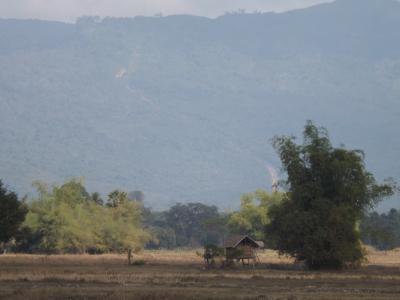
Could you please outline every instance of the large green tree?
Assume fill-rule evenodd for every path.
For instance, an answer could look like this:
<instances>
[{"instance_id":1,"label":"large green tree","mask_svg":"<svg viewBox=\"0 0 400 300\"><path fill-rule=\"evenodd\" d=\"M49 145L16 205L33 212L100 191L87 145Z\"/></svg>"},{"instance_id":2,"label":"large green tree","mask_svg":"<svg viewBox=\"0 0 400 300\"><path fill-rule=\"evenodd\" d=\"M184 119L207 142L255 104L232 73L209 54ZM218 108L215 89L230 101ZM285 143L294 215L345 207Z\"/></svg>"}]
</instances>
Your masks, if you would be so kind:
<instances>
[{"instance_id":1,"label":"large green tree","mask_svg":"<svg viewBox=\"0 0 400 300\"><path fill-rule=\"evenodd\" d=\"M393 185L388 183L378 185L373 175L366 170L363 152L358 150L349 150L332 146L326 129L316 127L310 120L306 125L304 131L304 140L302 144L296 144L294 137L275 137L272 143L280 157L284 170L287 174L287 180L280 184L286 188L287 192L282 203L271 208L269 215L271 222L267 228L267 237L281 254L286 254L306 263L311 268L340 268L348 266L357 266L363 261L364 254L357 225L364 212L373 207L377 202L393 193Z\"/></svg>"},{"instance_id":2,"label":"large green tree","mask_svg":"<svg viewBox=\"0 0 400 300\"><path fill-rule=\"evenodd\" d=\"M27 209L24 203L18 200L18 196L13 192L7 190L0 179L0 244L5 243L15 236L21 224L24 220L27 212Z\"/></svg>"},{"instance_id":3,"label":"large green tree","mask_svg":"<svg viewBox=\"0 0 400 300\"><path fill-rule=\"evenodd\" d=\"M190 203L184 204L178 203L170 208L166 213L166 224L175 231L176 237L176 246L181 247L188 246L192 247L210 243L214 243L216 238L212 223L215 223L215 220L220 217L217 206L209 206L199 203Z\"/></svg>"}]
</instances>

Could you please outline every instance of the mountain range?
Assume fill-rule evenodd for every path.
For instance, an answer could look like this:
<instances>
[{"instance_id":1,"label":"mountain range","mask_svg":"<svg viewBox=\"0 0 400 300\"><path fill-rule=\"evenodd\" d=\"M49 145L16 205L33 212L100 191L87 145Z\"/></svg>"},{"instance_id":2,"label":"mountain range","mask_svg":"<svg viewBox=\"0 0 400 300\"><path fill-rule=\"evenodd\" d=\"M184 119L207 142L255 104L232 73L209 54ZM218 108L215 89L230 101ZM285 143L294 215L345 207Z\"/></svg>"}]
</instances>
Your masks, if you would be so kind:
<instances>
[{"instance_id":1,"label":"mountain range","mask_svg":"<svg viewBox=\"0 0 400 300\"><path fill-rule=\"evenodd\" d=\"M300 135L307 119L328 129L334 144L365 150L367 167L380 180L390 176L400 181L400 138L400 3L393 0L338 0L334 2L282 13L231 13L214 19L187 15L156 17L114 18L82 17L73 24L34 20L0 20L0 177L20 194L31 193L33 179L58 184L71 177L84 177L89 190L101 192L104 196L113 189L142 190L149 206L160 210L176 202L198 201L228 209L238 207L240 194L260 188L269 189L276 176L283 177L278 159L269 140L276 135ZM400 206L398 197L381 204L381 210Z\"/></svg>"}]
</instances>

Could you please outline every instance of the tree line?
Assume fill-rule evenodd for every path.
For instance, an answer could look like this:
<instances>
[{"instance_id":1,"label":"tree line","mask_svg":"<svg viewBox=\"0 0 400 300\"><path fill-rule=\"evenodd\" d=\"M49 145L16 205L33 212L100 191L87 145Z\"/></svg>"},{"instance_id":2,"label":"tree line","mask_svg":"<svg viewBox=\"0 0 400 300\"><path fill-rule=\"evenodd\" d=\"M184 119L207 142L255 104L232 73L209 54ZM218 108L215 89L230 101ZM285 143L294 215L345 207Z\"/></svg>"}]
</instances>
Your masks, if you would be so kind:
<instances>
[{"instance_id":1,"label":"tree line","mask_svg":"<svg viewBox=\"0 0 400 300\"><path fill-rule=\"evenodd\" d=\"M361 223L360 228L361 236L362 240L365 244L373 246L380 250L389 250L400 247L400 210L395 209L391 209L389 212L380 214L376 212L371 212L365 215Z\"/></svg>"},{"instance_id":2,"label":"tree line","mask_svg":"<svg viewBox=\"0 0 400 300\"><path fill-rule=\"evenodd\" d=\"M263 239L264 227L268 223L267 212L269 207L283 197L281 193L270 194L261 190L243 195L240 210L232 213L221 213L216 206L210 206L200 203L176 204L165 211L159 212L144 207L142 192L129 193L117 190L110 193L105 201L97 193L89 194L81 180L72 179L60 186L49 186L42 182L34 182L38 196L28 201L26 198L19 200L16 194L9 191L0 180L0 223L1 233L0 240L3 250L7 248L17 252L36 253L97 253L122 252L128 249L139 250L144 248L153 249L195 248L210 244L221 244L230 234L249 234L259 239Z\"/></svg>"},{"instance_id":3,"label":"tree line","mask_svg":"<svg viewBox=\"0 0 400 300\"><path fill-rule=\"evenodd\" d=\"M2 248L31 253L97 253L122 252L128 249L138 251L144 248L156 249L160 248L195 247L221 244L231 234L247 234L258 240L263 240L267 246L303 262L311 268L340 268L360 265L364 259L365 253L362 242L384 250L400 246L400 214L395 210L380 215L372 210L379 201L394 194L396 187L391 179L381 184L377 183L373 175L366 170L363 151L333 147L326 129L315 126L311 121L305 125L302 144L297 144L294 137L277 137L273 139L273 144L281 160L286 179L279 183L281 192L268 192L260 190L242 196L239 210L232 212L220 212L217 207L199 203L177 204L162 212L153 211L143 205L144 194L139 191L131 193L115 190L104 201L98 193L89 194L80 180L73 179L60 186L49 186L41 182L34 182L38 195L32 199L20 199L0 182L0 241Z\"/></svg>"}]
</instances>

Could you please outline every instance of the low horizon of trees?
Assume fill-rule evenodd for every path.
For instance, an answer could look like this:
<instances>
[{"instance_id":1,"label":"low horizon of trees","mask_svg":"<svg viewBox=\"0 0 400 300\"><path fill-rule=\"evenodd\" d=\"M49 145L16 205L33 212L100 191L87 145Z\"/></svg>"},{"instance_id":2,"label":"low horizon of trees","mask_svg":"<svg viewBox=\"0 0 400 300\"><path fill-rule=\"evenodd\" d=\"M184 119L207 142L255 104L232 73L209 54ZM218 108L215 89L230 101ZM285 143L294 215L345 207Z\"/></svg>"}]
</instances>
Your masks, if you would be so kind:
<instances>
[{"instance_id":1,"label":"low horizon of trees","mask_svg":"<svg viewBox=\"0 0 400 300\"><path fill-rule=\"evenodd\" d=\"M282 197L282 193L271 193L261 190L242 195L240 210L229 213L220 212L218 207L199 203L177 203L164 211L153 211L143 205L144 193L139 191L129 193L118 190L111 191L105 200L96 192L90 194L86 189L82 179L71 179L60 185L50 185L36 180L33 184L37 191L37 195L31 199L18 202L23 209L20 217L13 230L0 226L0 232L8 232L8 236L2 239L3 244L0 248L7 248L17 252L36 253L97 253L122 252L131 249L138 251L144 248L153 249L195 248L212 244L221 245L227 237L233 234L243 234L250 235L257 239L264 240L263 230L268 221L266 213L271 205L279 202ZM8 192L13 198L18 199L16 193ZM9 210L7 216L12 217ZM2 221L7 219L2 215ZM0 204L5 203L1 198ZM4 216L6 210L2 209ZM12 242L6 246L6 242Z\"/></svg>"},{"instance_id":2,"label":"low horizon of trees","mask_svg":"<svg viewBox=\"0 0 400 300\"><path fill-rule=\"evenodd\" d=\"M389 212L385 213L372 212L365 215L360 225L361 238L364 244L370 245L374 247L379 250L391 250L400 247L400 209L391 209Z\"/></svg>"},{"instance_id":3,"label":"low horizon of trees","mask_svg":"<svg viewBox=\"0 0 400 300\"><path fill-rule=\"evenodd\" d=\"M391 179L379 185L371 173L366 170L363 151L332 147L326 128L315 126L310 120L304 128L302 144L296 143L294 137L275 137L272 143L280 157L287 178L279 183L283 191L268 192L261 189L241 196L239 210L228 213L220 212L218 207L197 203L177 203L166 210L158 212L145 207L143 191L128 192L117 190L110 192L105 200L97 193L88 193L81 179L72 179L59 186L51 186L39 181L33 183L37 191L37 196L27 201L26 197L20 200L16 194L10 191L0 182L0 248L19 252L38 253L98 253L123 252L128 250L190 248L223 244L227 237L234 234L249 235L281 253L290 256L313 269L355 267L360 265L365 256L363 243L384 250L400 247L400 210L393 209L387 213L380 214L372 211L376 204L396 192L396 185Z\"/></svg>"},{"instance_id":4,"label":"low horizon of trees","mask_svg":"<svg viewBox=\"0 0 400 300\"><path fill-rule=\"evenodd\" d=\"M51 186L37 181L33 183L38 192L37 196L27 201L26 197L19 201L16 194L7 189L0 180L0 248L18 252L37 253L97 253L122 252L131 249L138 251L145 248L150 249L196 248L208 245L221 245L227 237L234 234L250 236L257 240L263 240L268 245L272 244L265 231L271 221L270 212L271 208L279 206L285 198L285 193L260 190L242 195L240 209L229 213L220 212L218 208L200 203L178 203L163 211L153 211L143 204L144 192L137 192L138 197L132 197L132 194L117 190L111 192L104 201L98 193L88 193L81 179L72 179L59 186ZM380 250L387 250L400 247L400 210L393 209L387 213L368 212L360 221L360 238L365 245L370 245ZM13 205L9 204L11 198Z\"/></svg>"}]
</instances>

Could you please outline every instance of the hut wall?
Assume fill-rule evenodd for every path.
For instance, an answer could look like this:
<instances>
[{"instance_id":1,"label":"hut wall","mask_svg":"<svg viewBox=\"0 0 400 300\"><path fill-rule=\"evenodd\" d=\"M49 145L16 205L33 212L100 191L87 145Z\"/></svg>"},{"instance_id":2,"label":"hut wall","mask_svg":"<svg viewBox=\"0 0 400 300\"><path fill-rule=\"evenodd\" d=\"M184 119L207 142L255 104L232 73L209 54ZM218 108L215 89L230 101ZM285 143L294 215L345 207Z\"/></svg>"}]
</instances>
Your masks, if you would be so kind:
<instances>
[{"instance_id":1,"label":"hut wall","mask_svg":"<svg viewBox=\"0 0 400 300\"><path fill-rule=\"evenodd\" d=\"M226 251L226 258L229 259L251 259L255 257L255 250L253 247L245 245L240 245L235 248L227 248Z\"/></svg>"}]
</instances>

